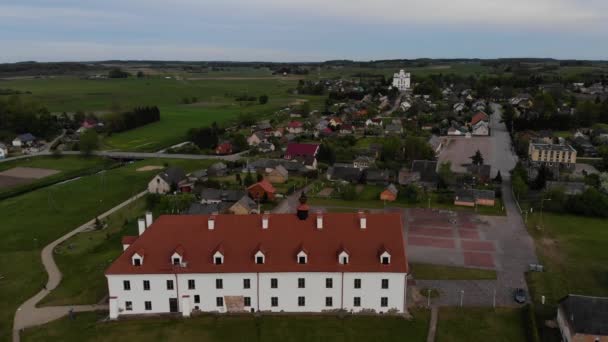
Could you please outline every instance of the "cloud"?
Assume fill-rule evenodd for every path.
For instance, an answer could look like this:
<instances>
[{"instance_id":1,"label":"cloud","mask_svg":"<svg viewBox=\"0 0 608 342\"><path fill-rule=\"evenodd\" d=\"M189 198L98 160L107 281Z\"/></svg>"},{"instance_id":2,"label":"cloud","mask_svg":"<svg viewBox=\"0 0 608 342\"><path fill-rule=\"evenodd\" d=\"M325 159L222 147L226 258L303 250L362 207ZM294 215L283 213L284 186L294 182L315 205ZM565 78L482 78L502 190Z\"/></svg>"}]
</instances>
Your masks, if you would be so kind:
<instances>
[{"instance_id":1,"label":"cloud","mask_svg":"<svg viewBox=\"0 0 608 342\"><path fill-rule=\"evenodd\" d=\"M98 10L70 7L59 7L37 6L9 5L4 5L0 4L0 19L30 20L34 21L51 19L84 20L106 20L113 21L134 18L130 14L108 10Z\"/></svg>"}]
</instances>

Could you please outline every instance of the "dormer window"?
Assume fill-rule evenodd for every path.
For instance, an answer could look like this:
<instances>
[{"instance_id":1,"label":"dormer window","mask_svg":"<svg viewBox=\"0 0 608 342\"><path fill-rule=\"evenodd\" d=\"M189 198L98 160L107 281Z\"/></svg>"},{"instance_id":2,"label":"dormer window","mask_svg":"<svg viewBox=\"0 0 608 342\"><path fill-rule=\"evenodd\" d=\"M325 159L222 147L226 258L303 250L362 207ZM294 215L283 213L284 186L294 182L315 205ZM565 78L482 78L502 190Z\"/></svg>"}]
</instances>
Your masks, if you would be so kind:
<instances>
[{"instance_id":1,"label":"dormer window","mask_svg":"<svg viewBox=\"0 0 608 342\"><path fill-rule=\"evenodd\" d=\"M172 260L173 265L180 265L181 263L181 258L177 257L174 257Z\"/></svg>"},{"instance_id":2,"label":"dormer window","mask_svg":"<svg viewBox=\"0 0 608 342\"><path fill-rule=\"evenodd\" d=\"M341 251L338 257L338 262L343 265L345 265L349 263L349 255L345 250Z\"/></svg>"},{"instance_id":3,"label":"dormer window","mask_svg":"<svg viewBox=\"0 0 608 342\"><path fill-rule=\"evenodd\" d=\"M215 253L213 257L214 261L214 264L219 265L223 264L224 262L224 257L222 253L218 251L218 252Z\"/></svg>"},{"instance_id":4,"label":"dormer window","mask_svg":"<svg viewBox=\"0 0 608 342\"><path fill-rule=\"evenodd\" d=\"M140 250L140 251L135 252L132 256L132 265L135 266L141 266L143 263L143 257L144 259L143 251Z\"/></svg>"},{"instance_id":5,"label":"dormer window","mask_svg":"<svg viewBox=\"0 0 608 342\"><path fill-rule=\"evenodd\" d=\"M258 264L264 264L265 262L265 257L264 253L260 250L258 250L254 257L255 259L255 263Z\"/></svg>"},{"instance_id":6,"label":"dormer window","mask_svg":"<svg viewBox=\"0 0 608 342\"><path fill-rule=\"evenodd\" d=\"M380 255L380 260L381 264L386 265L390 264L391 259L391 255L387 252L389 251L384 250Z\"/></svg>"},{"instance_id":7,"label":"dormer window","mask_svg":"<svg viewBox=\"0 0 608 342\"><path fill-rule=\"evenodd\" d=\"M297 256L297 260L298 264L307 264L308 258L307 253L303 250L299 252Z\"/></svg>"},{"instance_id":8,"label":"dormer window","mask_svg":"<svg viewBox=\"0 0 608 342\"><path fill-rule=\"evenodd\" d=\"M179 246L178 246L174 251L170 259L172 265L179 266L183 264L184 255L184 251L183 247Z\"/></svg>"}]
</instances>

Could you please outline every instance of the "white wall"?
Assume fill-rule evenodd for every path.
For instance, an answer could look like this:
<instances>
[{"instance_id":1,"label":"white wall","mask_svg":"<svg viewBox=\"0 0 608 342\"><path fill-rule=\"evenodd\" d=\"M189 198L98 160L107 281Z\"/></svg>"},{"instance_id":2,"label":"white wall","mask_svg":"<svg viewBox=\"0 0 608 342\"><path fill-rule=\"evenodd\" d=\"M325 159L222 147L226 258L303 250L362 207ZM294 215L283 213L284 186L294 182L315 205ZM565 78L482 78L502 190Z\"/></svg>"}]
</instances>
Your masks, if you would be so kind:
<instances>
[{"instance_id":1,"label":"white wall","mask_svg":"<svg viewBox=\"0 0 608 342\"><path fill-rule=\"evenodd\" d=\"M182 295L189 295L190 308L198 307L201 311L213 311L226 312L225 299L223 307L216 307L216 297L233 296L251 297L251 307L257 311L290 312L320 312L326 310L343 309L356 312L365 309L372 309L378 312L386 312L391 309L396 309L400 312L404 312L405 281L406 275L402 273L346 273L334 272L330 273L310 272L308 273L264 273L178 274L174 290L166 290L166 280L171 279L175 281L176 275L107 275L110 297L117 297L119 315L169 312L169 298L177 298L181 312ZM131 291L123 291L123 280L131 280ZM151 287L149 291L143 291L143 280L150 280ZM389 289L381 289L381 279L389 279ZM124 311L126 301L133 301L133 311ZM144 301L152 301L152 311L144 311ZM251 289L243 289L244 278L250 278ZM361 289L354 289L354 278L361 278ZM325 298L330 296L334 299L332 307L326 307ZM279 297L278 307L271 307L271 297ZM278 279L278 289L271 289L271 278ZM195 289L188 290L188 279L195 279ZM326 289L326 278L333 278L333 285L331 289ZM354 299L361 296L361 307L353 307ZM305 288L298 288L298 278L305 278ZM223 279L223 289L216 289L216 279ZM381 307L381 297L388 297L388 307ZM301 296L305 297L305 306L298 306L298 299ZM195 295L200 295L200 303L194 303ZM258 303L258 281L259 283L259 308Z\"/></svg>"},{"instance_id":2,"label":"white wall","mask_svg":"<svg viewBox=\"0 0 608 342\"><path fill-rule=\"evenodd\" d=\"M151 193L162 193L160 194L168 193L170 190L170 185L165 182L159 175L157 175L149 182L148 187L148 191Z\"/></svg>"}]
</instances>

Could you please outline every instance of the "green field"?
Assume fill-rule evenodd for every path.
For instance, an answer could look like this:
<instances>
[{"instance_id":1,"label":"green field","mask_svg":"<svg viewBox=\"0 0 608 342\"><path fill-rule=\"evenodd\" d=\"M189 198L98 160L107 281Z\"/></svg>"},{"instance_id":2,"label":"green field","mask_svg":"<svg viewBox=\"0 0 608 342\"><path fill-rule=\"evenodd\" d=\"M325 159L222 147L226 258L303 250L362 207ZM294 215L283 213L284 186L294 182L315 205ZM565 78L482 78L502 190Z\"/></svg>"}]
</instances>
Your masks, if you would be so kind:
<instances>
[{"instance_id":1,"label":"green field","mask_svg":"<svg viewBox=\"0 0 608 342\"><path fill-rule=\"evenodd\" d=\"M201 316L188 319L151 318L113 322L99 322L104 316L96 313L77 314L75 321L65 318L38 328L28 329L23 335L23 341L110 341L190 341L213 342L247 341L282 342L309 342L326 341L355 342L366 341L389 342L395 341L422 342L426 340L429 316L427 311L415 311L413 321L397 317L366 317L349 316L342 319L331 316L264 316L256 318L249 316Z\"/></svg>"},{"instance_id":2,"label":"green field","mask_svg":"<svg viewBox=\"0 0 608 342\"><path fill-rule=\"evenodd\" d=\"M522 342L527 340L524 325L523 311L520 309L484 309L468 308L464 309L456 308L442 308L439 312L439 317L436 339L437 342L458 342L481 341L508 342Z\"/></svg>"},{"instance_id":3,"label":"green field","mask_svg":"<svg viewBox=\"0 0 608 342\"><path fill-rule=\"evenodd\" d=\"M11 330L14 313L18 305L41 289L46 280L46 274L43 269L40 258L40 252L43 247L57 238L145 189L146 184L157 171L139 172L134 170L144 165L163 165L164 161L158 160L145 160L128 166L81 178L67 183L59 184L0 201L0 216L2 220L0 231L3 238L0 242L0 272L3 277L0 282L0 340L7 340ZM186 161L172 160L171 165L180 165L188 170L208 166L212 161L202 161L190 160Z\"/></svg>"},{"instance_id":4,"label":"green field","mask_svg":"<svg viewBox=\"0 0 608 342\"><path fill-rule=\"evenodd\" d=\"M166 79L157 77L143 78L86 80L72 77L58 77L54 78L2 81L3 87L24 91L31 91L32 95L22 95L41 103L54 112L74 112L79 110L101 114L113 111L125 111L137 106L156 105L161 109L161 121L129 131L116 134L104 139L104 147L109 149L153 151L184 140L185 134L189 128L205 126L214 122L225 123L236 118L242 113L252 114L260 118L269 117L276 111L299 99L309 99L313 108L319 108L323 98L319 96L300 96L288 94L287 89L296 87L298 79L292 78L273 77L262 79L245 77L204 79L204 77L195 80L179 79ZM240 105L234 97L245 94L258 97L264 94L269 95L269 102L264 105L254 102L250 105ZM183 104L181 99L196 97L198 102L191 104Z\"/></svg>"},{"instance_id":5,"label":"green field","mask_svg":"<svg viewBox=\"0 0 608 342\"><path fill-rule=\"evenodd\" d=\"M492 270L477 269L471 268L447 266L414 263L410 263L410 272L416 280L496 280L496 271Z\"/></svg>"},{"instance_id":6,"label":"green field","mask_svg":"<svg viewBox=\"0 0 608 342\"><path fill-rule=\"evenodd\" d=\"M537 253L541 262L545 267L545 273L528 273L528 283L534 299L540 302L540 296L544 295L548 303L553 304L569 293L596 296L608 296L608 259L606 255L606 247L608 243L608 224L606 219L591 218L568 215L560 215L543 213L543 229L539 230L535 228L539 223L538 215L528 216L528 223L529 231L535 240Z\"/></svg>"},{"instance_id":7,"label":"green field","mask_svg":"<svg viewBox=\"0 0 608 342\"><path fill-rule=\"evenodd\" d=\"M50 169L61 171L58 173L50 176L35 180L30 183L8 187L0 188L0 198L32 189L41 187L85 174L93 173L116 163L109 159L98 157L92 157L86 158L78 156L63 156L59 158L43 156L14 160L0 163L0 171L4 171L16 167L26 167Z\"/></svg>"}]
</instances>

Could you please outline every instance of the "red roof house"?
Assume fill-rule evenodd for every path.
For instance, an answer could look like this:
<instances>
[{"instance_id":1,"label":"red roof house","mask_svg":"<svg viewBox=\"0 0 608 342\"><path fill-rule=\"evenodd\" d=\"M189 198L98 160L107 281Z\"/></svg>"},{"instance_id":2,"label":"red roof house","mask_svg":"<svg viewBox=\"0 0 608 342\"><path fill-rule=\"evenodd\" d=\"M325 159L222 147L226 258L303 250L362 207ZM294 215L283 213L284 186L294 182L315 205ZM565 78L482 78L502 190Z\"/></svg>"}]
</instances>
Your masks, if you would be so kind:
<instances>
[{"instance_id":1,"label":"red roof house","mask_svg":"<svg viewBox=\"0 0 608 342\"><path fill-rule=\"evenodd\" d=\"M276 191L275 189L269 181L265 179L259 182L252 185L247 189L250 196L251 197L256 200L268 199L269 200L274 200Z\"/></svg>"},{"instance_id":2,"label":"red roof house","mask_svg":"<svg viewBox=\"0 0 608 342\"><path fill-rule=\"evenodd\" d=\"M298 158L305 158L309 157L316 158L319 148L319 144L297 143L289 143L286 152L284 156L285 159L290 160Z\"/></svg>"},{"instance_id":3,"label":"red roof house","mask_svg":"<svg viewBox=\"0 0 608 342\"><path fill-rule=\"evenodd\" d=\"M480 122L480 121L484 121L488 122L489 121L489 117L486 113L479 111L481 112L477 112L472 118L470 124L473 126Z\"/></svg>"},{"instance_id":4,"label":"red roof house","mask_svg":"<svg viewBox=\"0 0 608 342\"><path fill-rule=\"evenodd\" d=\"M225 142L220 144L216 147L215 152L218 155L223 155L232 154L232 144L229 142Z\"/></svg>"}]
</instances>

